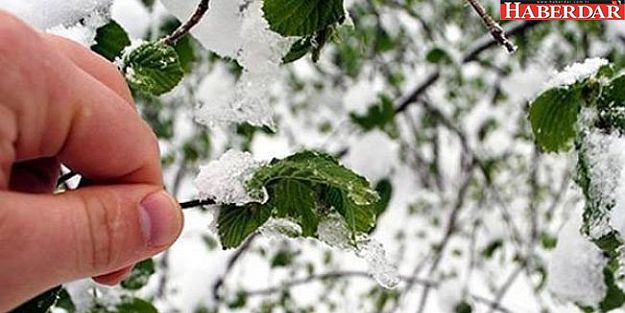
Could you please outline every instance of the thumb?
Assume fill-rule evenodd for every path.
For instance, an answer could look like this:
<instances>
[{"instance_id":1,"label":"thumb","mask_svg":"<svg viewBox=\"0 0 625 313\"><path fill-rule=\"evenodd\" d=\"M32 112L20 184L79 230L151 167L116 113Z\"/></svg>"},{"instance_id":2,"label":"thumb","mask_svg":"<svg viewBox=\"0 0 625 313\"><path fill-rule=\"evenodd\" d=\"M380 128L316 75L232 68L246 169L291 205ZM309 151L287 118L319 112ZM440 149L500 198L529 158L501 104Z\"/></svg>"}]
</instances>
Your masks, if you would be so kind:
<instances>
[{"instance_id":1,"label":"thumb","mask_svg":"<svg viewBox=\"0 0 625 313\"><path fill-rule=\"evenodd\" d=\"M176 201L159 187L144 185L122 185L90 187L56 196L27 194L0 191L0 257L0 280L3 286L0 296L0 304L16 305L27 300L42 291L57 284L81 278L100 275L121 269L164 250L179 236L182 226L182 214ZM0 306L0 312L10 308Z\"/></svg>"}]
</instances>

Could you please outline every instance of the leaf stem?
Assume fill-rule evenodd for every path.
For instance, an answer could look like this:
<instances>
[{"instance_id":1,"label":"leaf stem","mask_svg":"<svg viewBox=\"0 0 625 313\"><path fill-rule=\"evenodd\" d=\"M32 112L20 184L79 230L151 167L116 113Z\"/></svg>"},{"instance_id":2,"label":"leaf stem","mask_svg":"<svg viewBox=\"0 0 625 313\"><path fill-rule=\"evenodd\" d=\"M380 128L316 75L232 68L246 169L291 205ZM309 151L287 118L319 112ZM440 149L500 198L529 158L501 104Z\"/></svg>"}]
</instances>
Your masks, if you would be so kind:
<instances>
[{"instance_id":1,"label":"leaf stem","mask_svg":"<svg viewBox=\"0 0 625 313\"><path fill-rule=\"evenodd\" d=\"M184 23L173 32L164 38L163 41L166 44L170 46L174 46L179 40L190 32L192 28L198 24L201 20L209 8L209 4L210 0L201 0L192 16Z\"/></svg>"}]
</instances>

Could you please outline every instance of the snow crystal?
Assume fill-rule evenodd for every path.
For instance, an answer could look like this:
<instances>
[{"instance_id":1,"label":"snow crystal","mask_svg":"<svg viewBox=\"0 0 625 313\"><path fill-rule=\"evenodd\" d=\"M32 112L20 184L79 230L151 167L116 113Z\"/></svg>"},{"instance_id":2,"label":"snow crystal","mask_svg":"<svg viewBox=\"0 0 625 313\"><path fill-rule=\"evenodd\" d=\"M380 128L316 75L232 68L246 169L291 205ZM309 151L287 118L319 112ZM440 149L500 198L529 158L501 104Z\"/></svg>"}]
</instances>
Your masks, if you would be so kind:
<instances>
[{"instance_id":1,"label":"snow crystal","mask_svg":"<svg viewBox=\"0 0 625 313\"><path fill-rule=\"evenodd\" d=\"M352 249L353 247L351 243L351 235L344 219L340 215L336 214L331 214L323 218L318 225L317 233L319 240L332 247L335 247L341 249Z\"/></svg>"},{"instance_id":2,"label":"snow crystal","mask_svg":"<svg viewBox=\"0 0 625 313\"><path fill-rule=\"evenodd\" d=\"M354 252L359 257L363 259L367 264L369 273L382 287L390 289L394 288L400 283L400 278L396 267L390 263L386 257L386 253L382 244L372 239L365 235L357 238L355 246L352 243L351 234L343 218L339 215L335 213L322 219L319 224L317 233L319 240L333 247Z\"/></svg>"},{"instance_id":3,"label":"snow crystal","mask_svg":"<svg viewBox=\"0 0 625 313\"><path fill-rule=\"evenodd\" d=\"M59 25L70 26L77 24L82 19L96 12L107 12L112 3L112 0L14 0L0 0L0 9L4 9L17 16L32 26L42 30L46 30Z\"/></svg>"},{"instance_id":4,"label":"snow crystal","mask_svg":"<svg viewBox=\"0 0 625 313\"><path fill-rule=\"evenodd\" d=\"M603 271L607 261L600 249L580 234L581 214L574 214L559 233L557 244L550 258L547 285L549 290L560 299L577 303L586 306L595 306L603 300L607 290L604 281Z\"/></svg>"},{"instance_id":5,"label":"snow crystal","mask_svg":"<svg viewBox=\"0 0 625 313\"><path fill-rule=\"evenodd\" d=\"M606 134L599 130L594 130L586 135L584 153L589 171L588 173L591 183L589 187L590 200L596 211L590 219L590 224L588 228L588 235L592 238L597 239L611 232L613 228L625 235L625 201L624 197L625 187L623 185L625 158L625 139L617 134Z\"/></svg>"},{"instance_id":6,"label":"snow crystal","mask_svg":"<svg viewBox=\"0 0 625 313\"><path fill-rule=\"evenodd\" d=\"M548 83L548 88L571 85L578 81L585 79L593 75L603 66L608 64L608 60L601 58L590 58L581 63L577 63L567 66L563 71L556 73L552 79Z\"/></svg>"},{"instance_id":7,"label":"snow crystal","mask_svg":"<svg viewBox=\"0 0 625 313\"><path fill-rule=\"evenodd\" d=\"M382 244L370 238L368 238L359 241L357 245L357 255L364 259L368 265L370 273L378 283L383 287L389 289L395 288L400 283L400 278L396 267L390 263L386 256L386 252Z\"/></svg>"},{"instance_id":8,"label":"snow crystal","mask_svg":"<svg viewBox=\"0 0 625 313\"><path fill-rule=\"evenodd\" d=\"M292 238L300 236L303 232L301 226L291 220L284 218L270 218L259 230L260 233L271 240L287 238Z\"/></svg>"},{"instance_id":9,"label":"snow crystal","mask_svg":"<svg viewBox=\"0 0 625 313\"><path fill-rule=\"evenodd\" d=\"M291 41L269 30L269 26L262 13L262 1L258 0L216 0L211 2L211 6L207 14L194 29L193 34L204 47L222 56L235 59L243 68L243 73L236 85L234 94L220 95L216 94L208 95L208 99L199 99L200 105L196 113L198 122L211 126L216 124L249 122L250 124L260 126L264 125L273 126L272 111L269 103L271 86L277 75L282 58L286 52ZM173 14L181 20L186 20L195 9L195 4L183 1L165 0L164 4ZM210 96L217 96L212 100Z\"/></svg>"},{"instance_id":10,"label":"snow crystal","mask_svg":"<svg viewBox=\"0 0 625 313\"><path fill-rule=\"evenodd\" d=\"M245 187L246 181L252 177L259 165L250 153L232 150L225 152L218 160L213 160L204 166L200 166L200 172L194 182L202 198L211 199L220 204L243 204L260 200L249 195Z\"/></svg>"}]
</instances>

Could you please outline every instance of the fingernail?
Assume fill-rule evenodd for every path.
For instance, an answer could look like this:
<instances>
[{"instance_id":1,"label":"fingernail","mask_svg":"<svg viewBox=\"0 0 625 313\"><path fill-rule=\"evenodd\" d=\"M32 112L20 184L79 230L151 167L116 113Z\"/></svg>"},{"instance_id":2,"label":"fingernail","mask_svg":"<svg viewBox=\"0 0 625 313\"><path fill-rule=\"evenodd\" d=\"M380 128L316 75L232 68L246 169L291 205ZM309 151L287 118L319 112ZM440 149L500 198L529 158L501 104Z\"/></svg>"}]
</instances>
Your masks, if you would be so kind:
<instances>
[{"instance_id":1,"label":"fingernail","mask_svg":"<svg viewBox=\"0 0 625 313\"><path fill-rule=\"evenodd\" d=\"M161 247L169 244L174 241L180 231L180 208L176 201L168 194L164 191L159 191L149 195L141 201L140 208L140 220L144 238L150 247Z\"/></svg>"}]
</instances>

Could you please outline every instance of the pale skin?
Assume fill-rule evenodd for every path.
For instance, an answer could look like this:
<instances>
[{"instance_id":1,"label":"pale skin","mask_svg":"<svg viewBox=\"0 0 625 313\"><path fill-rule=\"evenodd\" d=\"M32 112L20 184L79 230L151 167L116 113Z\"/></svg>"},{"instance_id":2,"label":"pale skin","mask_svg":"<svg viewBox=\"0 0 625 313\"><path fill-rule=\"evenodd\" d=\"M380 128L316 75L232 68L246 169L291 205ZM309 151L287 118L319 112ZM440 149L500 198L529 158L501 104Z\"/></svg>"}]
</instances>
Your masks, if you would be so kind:
<instances>
[{"instance_id":1,"label":"pale skin","mask_svg":"<svg viewBox=\"0 0 625 313\"><path fill-rule=\"evenodd\" d=\"M0 146L0 312L8 311L51 287L74 280L89 277L102 284L117 284L128 275L134 263L159 253L171 245L179 235L182 227L182 214L175 200L164 191L157 140L150 128L139 116L126 83L115 66L81 46L65 39L37 32L13 16L0 10ZM89 178L94 185L53 196L60 163Z\"/></svg>"}]
</instances>

